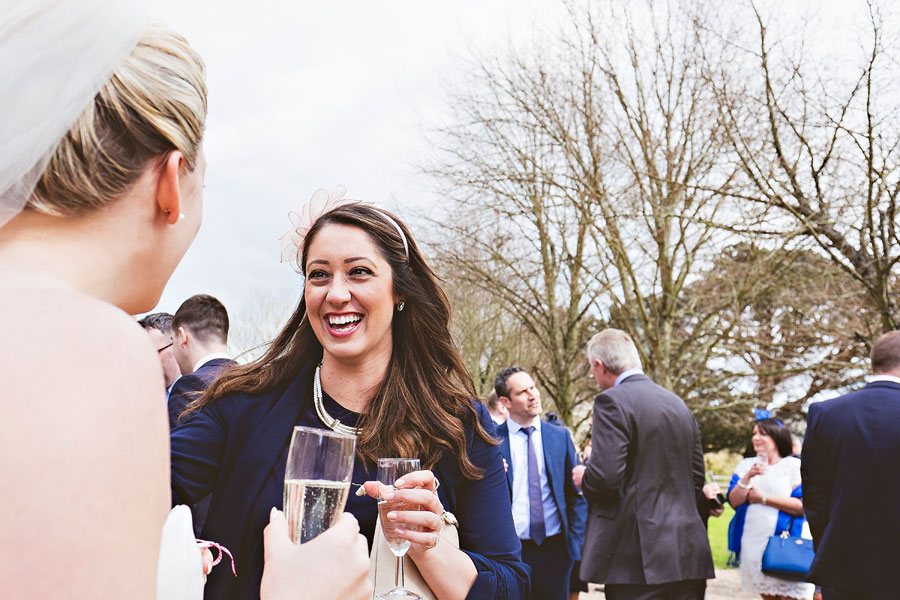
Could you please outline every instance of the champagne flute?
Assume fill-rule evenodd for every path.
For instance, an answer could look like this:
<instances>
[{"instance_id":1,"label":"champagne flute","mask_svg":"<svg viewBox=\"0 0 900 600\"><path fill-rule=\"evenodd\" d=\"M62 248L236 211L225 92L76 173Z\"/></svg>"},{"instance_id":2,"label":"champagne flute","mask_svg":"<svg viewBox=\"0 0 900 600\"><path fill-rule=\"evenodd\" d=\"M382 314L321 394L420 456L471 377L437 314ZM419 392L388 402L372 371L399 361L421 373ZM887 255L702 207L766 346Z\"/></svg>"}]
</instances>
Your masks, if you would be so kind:
<instances>
[{"instance_id":1,"label":"champagne flute","mask_svg":"<svg viewBox=\"0 0 900 600\"><path fill-rule=\"evenodd\" d=\"M412 505L397 499L387 500L383 498L384 492L392 492L396 494L397 489L394 484L396 480L409 473L420 470L420 464L419 459L406 458L382 458L377 460L377 478L380 483L378 490L378 506L381 525L388 546L396 558L395 588L388 592L375 596L379 600L421 600L420 596L404 588L404 557L410 546L410 541L400 537L396 534L397 524L387 519L387 513L393 511L403 511L420 510L419 505ZM417 531L418 527L408 525L407 529Z\"/></svg>"},{"instance_id":2,"label":"champagne flute","mask_svg":"<svg viewBox=\"0 0 900 600\"><path fill-rule=\"evenodd\" d=\"M768 456L766 452L758 452L756 456L756 462L760 467L761 472L764 473L767 471L769 464L768 460Z\"/></svg>"},{"instance_id":3,"label":"champagne flute","mask_svg":"<svg viewBox=\"0 0 900 600\"><path fill-rule=\"evenodd\" d=\"M287 459L283 498L283 505L292 541L297 544L309 541L332 526L343 511L348 496L353 467L356 437L327 430L297 426L293 432Z\"/></svg>"}]
</instances>

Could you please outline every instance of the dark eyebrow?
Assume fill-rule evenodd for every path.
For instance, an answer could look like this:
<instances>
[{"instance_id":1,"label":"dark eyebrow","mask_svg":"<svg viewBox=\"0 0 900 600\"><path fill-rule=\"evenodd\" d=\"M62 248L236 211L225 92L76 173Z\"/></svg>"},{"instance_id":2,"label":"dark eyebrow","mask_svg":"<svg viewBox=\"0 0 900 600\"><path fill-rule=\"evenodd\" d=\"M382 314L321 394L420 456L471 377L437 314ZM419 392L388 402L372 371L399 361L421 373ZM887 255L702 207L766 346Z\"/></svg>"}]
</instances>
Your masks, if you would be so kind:
<instances>
[{"instance_id":1,"label":"dark eyebrow","mask_svg":"<svg viewBox=\"0 0 900 600\"><path fill-rule=\"evenodd\" d=\"M354 257L348 258L343 261L344 264L347 264L359 261L365 261L372 262L368 257ZM315 264L329 265L328 261L321 259L315 259L308 262L310 267Z\"/></svg>"}]
</instances>

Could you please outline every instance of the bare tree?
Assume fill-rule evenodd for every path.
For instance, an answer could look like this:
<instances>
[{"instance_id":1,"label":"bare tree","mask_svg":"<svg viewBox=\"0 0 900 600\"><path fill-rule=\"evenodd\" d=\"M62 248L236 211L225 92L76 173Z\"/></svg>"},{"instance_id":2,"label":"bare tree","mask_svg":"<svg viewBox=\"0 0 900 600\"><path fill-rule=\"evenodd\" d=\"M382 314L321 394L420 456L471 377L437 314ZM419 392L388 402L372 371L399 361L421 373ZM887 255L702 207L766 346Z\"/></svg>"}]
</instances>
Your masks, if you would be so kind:
<instances>
[{"instance_id":1,"label":"bare tree","mask_svg":"<svg viewBox=\"0 0 900 600\"><path fill-rule=\"evenodd\" d=\"M900 323L893 284L900 255L897 218L897 202L900 189L900 105L897 54L885 34L889 29L880 5L873 1L857 3L866 28L860 32L861 48L855 64L844 59L843 49L835 51L804 33L803 21L810 22L810 14L795 15L783 4L749 3L749 15L755 23L754 39L748 35L734 35L727 41L737 57L732 65L722 64L715 55L707 55L709 83L718 98L721 123L742 174L741 185L732 188L734 195L756 208L750 234L772 234L782 237L800 236L814 242L819 250L865 289L869 303L877 308L883 330L896 329ZM817 27L814 34L820 39L828 27ZM734 69L734 62L745 68Z\"/></svg>"},{"instance_id":2,"label":"bare tree","mask_svg":"<svg viewBox=\"0 0 900 600\"><path fill-rule=\"evenodd\" d=\"M252 301L232 315L228 343L229 351L235 354L237 362L246 363L259 357L295 309L299 300L299 292L279 292L269 289L254 289L252 296Z\"/></svg>"},{"instance_id":3,"label":"bare tree","mask_svg":"<svg viewBox=\"0 0 900 600\"><path fill-rule=\"evenodd\" d=\"M495 296L481 289L450 278L444 286L452 306L452 329L464 360L474 380L476 389L484 399L493 387L495 375L502 369L513 364L521 364L532 372L545 369L546 365L537 363L542 357L539 343L531 332L500 303Z\"/></svg>"},{"instance_id":4,"label":"bare tree","mask_svg":"<svg viewBox=\"0 0 900 600\"><path fill-rule=\"evenodd\" d=\"M878 312L868 301L864 289L852 278L819 253L808 249L769 250L747 242L724 249L703 278L691 284L697 298L735 296L732 308L724 313L719 321L724 330L712 333L717 341L704 356L689 362L706 364L700 387L690 380L682 384L703 430L705 444L710 448L730 447L740 451L746 439L746 424L752 408L777 407L777 416L787 422L802 422L801 409L806 402L821 393L845 390L850 382L856 382L865 370L866 340L881 327ZM704 344L695 344L694 349L704 348Z\"/></svg>"},{"instance_id":5,"label":"bare tree","mask_svg":"<svg viewBox=\"0 0 900 600\"><path fill-rule=\"evenodd\" d=\"M715 226L734 172L722 168L729 149L722 134L714 95L706 88L702 60L694 48L705 31L697 25L703 18L692 3L649 3L637 11L609 1L601 6L572 3L566 27L527 50L480 61L473 81L449 100L457 112L454 125L440 131L436 141L444 151L441 161L429 166L453 204L434 219L445 242L437 252L461 284L478 287L492 295L537 338L548 365L539 375L565 421L572 424L574 405L591 394L574 395L584 371L583 345L598 323L610 322L635 334L649 370L659 382L677 388L684 370L698 370L698 365L684 363L689 347L708 330L716 330L717 309L708 301L709 313L691 321L692 330L675 332L675 325L693 305L684 299L691 281L731 234Z\"/></svg>"}]
</instances>

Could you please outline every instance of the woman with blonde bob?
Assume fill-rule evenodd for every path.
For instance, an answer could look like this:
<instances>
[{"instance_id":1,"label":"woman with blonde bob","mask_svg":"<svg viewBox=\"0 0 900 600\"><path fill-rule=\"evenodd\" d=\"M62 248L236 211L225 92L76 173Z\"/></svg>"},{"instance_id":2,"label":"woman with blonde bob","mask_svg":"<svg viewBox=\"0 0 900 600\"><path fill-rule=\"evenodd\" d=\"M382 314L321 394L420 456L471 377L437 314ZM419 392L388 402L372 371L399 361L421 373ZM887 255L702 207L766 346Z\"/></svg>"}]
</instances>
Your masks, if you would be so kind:
<instances>
[{"instance_id":1,"label":"woman with blonde bob","mask_svg":"<svg viewBox=\"0 0 900 600\"><path fill-rule=\"evenodd\" d=\"M364 486L369 496L351 494L345 509L354 515L371 544L377 513L374 484L376 459L384 457L419 457L424 470L401 478L398 495L421 510L397 512L394 518L411 546L408 554L437 598L515 599L528 597L528 570L520 559L521 547L513 526L508 487L488 410L475 399L474 387L449 333L449 303L407 228L392 214L366 204L331 198L321 213L311 210L289 237L295 242L291 257L305 277L303 296L289 320L261 359L223 374L189 411L195 411L172 435L172 480L174 494L186 503L213 494L204 534L230 544L248 579L235 581L212 573L207 597L250 599L262 566L261 532L271 506L280 506L288 445L294 425L331 429L350 428L357 431L357 452L352 482ZM443 510L452 511L459 520L459 549L440 537Z\"/></svg>"},{"instance_id":2,"label":"woman with blonde bob","mask_svg":"<svg viewBox=\"0 0 900 600\"><path fill-rule=\"evenodd\" d=\"M169 513L168 440L161 366L148 337L129 315L154 308L166 283L200 226L205 161L201 145L207 110L204 65L185 39L163 26L151 24L120 0L15 0L5 4L0 23L0 205L0 322L5 342L0 350L0 376L4 386L0 408L0 532L0 598L198 598L202 592L204 570L185 509ZM276 516L267 537L266 599L282 598L284 592L296 592L299 574L308 592L325 589L365 597L365 545L351 520L316 549L285 548L286 530ZM340 573L315 557L317 552L346 557Z\"/></svg>"}]
</instances>

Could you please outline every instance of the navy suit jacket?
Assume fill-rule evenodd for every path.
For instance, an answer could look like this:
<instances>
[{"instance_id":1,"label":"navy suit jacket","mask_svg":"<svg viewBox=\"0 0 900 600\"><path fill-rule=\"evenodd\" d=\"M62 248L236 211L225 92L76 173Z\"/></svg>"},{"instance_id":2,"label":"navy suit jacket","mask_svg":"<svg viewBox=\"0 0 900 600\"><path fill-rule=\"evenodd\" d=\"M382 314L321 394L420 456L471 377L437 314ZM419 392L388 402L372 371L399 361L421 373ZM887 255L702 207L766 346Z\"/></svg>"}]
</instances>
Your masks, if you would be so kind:
<instances>
[{"instance_id":1,"label":"navy suit jacket","mask_svg":"<svg viewBox=\"0 0 900 600\"><path fill-rule=\"evenodd\" d=\"M314 363L306 366L289 386L256 396L237 393L227 395L206 406L171 433L171 458L173 503L192 503L212 492L212 502L201 538L220 542L231 550L236 560L239 577L235 579L228 568L212 570L204 590L207 599L258 599L263 563L263 529L268 524L270 507L282 507L284 468L283 458L295 424L309 414L315 420L312 398ZM437 492L443 506L458 517L460 548L473 560L478 576L467 597L472 600L510 600L529 597L529 566L521 562L521 545L515 533L499 448L480 440L470 423L465 425L467 455L476 466L485 470L479 480L466 480L458 469L455 457L445 454L432 471L441 483ZM494 430L487 408L481 402L474 402L480 423L491 434Z\"/></svg>"},{"instance_id":2,"label":"navy suit jacket","mask_svg":"<svg viewBox=\"0 0 900 600\"><path fill-rule=\"evenodd\" d=\"M897 587L896 573L900 550L900 513L893 506L900 494L900 386L892 381L871 382L860 390L835 399L813 404L809 407L807 433L803 448L801 467L804 507L816 549L816 555L808 579L826 588L851 591L858 598L885 598Z\"/></svg>"},{"instance_id":3,"label":"navy suit jacket","mask_svg":"<svg viewBox=\"0 0 900 600\"><path fill-rule=\"evenodd\" d=\"M167 406L170 430L174 429L179 423L178 419L188 403L192 401L211 384L214 379L228 366L235 364L233 360L222 358L207 361L195 371L180 377L174 382L170 391Z\"/></svg>"},{"instance_id":4,"label":"navy suit jacket","mask_svg":"<svg viewBox=\"0 0 900 600\"><path fill-rule=\"evenodd\" d=\"M584 538L587 515L587 503L582 493L574 484L572 477L572 469L580 462L568 430L563 427L542 421L541 435L545 467L549 485L561 518L562 532L565 537L567 549L571 560L580 560ZM513 465L510 452L509 429L506 422L497 427L497 435L501 442L501 451L508 464L507 477L510 495L512 491Z\"/></svg>"}]
</instances>

